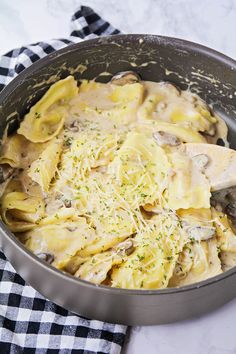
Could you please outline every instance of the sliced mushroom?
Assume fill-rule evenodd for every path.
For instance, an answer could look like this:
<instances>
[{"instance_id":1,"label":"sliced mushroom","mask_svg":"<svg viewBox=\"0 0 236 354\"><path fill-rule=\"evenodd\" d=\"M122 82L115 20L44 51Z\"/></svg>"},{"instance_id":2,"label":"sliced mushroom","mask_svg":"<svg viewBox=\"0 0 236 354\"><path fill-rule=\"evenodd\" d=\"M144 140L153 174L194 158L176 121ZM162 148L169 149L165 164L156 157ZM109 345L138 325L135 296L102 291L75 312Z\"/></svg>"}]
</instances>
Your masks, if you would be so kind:
<instances>
[{"instance_id":1,"label":"sliced mushroom","mask_svg":"<svg viewBox=\"0 0 236 354\"><path fill-rule=\"evenodd\" d=\"M235 186L233 187L229 188L226 190L226 194L225 198L226 197L228 201L232 202L236 202L236 187Z\"/></svg>"},{"instance_id":2,"label":"sliced mushroom","mask_svg":"<svg viewBox=\"0 0 236 354\"><path fill-rule=\"evenodd\" d=\"M205 154L199 154L194 156L193 155L192 160L196 166L197 166L200 171L203 171L207 165L209 161L209 157Z\"/></svg>"},{"instance_id":3,"label":"sliced mushroom","mask_svg":"<svg viewBox=\"0 0 236 354\"><path fill-rule=\"evenodd\" d=\"M54 261L54 255L49 253L38 253L40 254L36 254L38 258L39 258L44 261L50 264Z\"/></svg>"},{"instance_id":4,"label":"sliced mushroom","mask_svg":"<svg viewBox=\"0 0 236 354\"><path fill-rule=\"evenodd\" d=\"M75 120L66 128L69 130L74 132L78 132L80 130L79 123L77 120Z\"/></svg>"},{"instance_id":5,"label":"sliced mushroom","mask_svg":"<svg viewBox=\"0 0 236 354\"><path fill-rule=\"evenodd\" d=\"M215 229L214 227L196 226L191 226L193 227L189 227L187 231L191 239L198 241L202 241L207 240L211 238L215 235Z\"/></svg>"},{"instance_id":6,"label":"sliced mushroom","mask_svg":"<svg viewBox=\"0 0 236 354\"><path fill-rule=\"evenodd\" d=\"M228 188L220 190L216 192L213 192L211 198L211 206L212 206L218 211L223 212L230 216L232 218L236 218L236 188L234 187L230 187L232 188ZM234 210L235 207L235 212Z\"/></svg>"},{"instance_id":7,"label":"sliced mushroom","mask_svg":"<svg viewBox=\"0 0 236 354\"><path fill-rule=\"evenodd\" d=\"M226 214L233 218L236 218L236 202L231 202L233 203L229 203L226 207L225 210Z\"/></svg>"},{"instance_id":8,"label":"sliced mushroom","mask_svg":"<svg viewBox=\"0 0 236 354\"><path fill-rule=\"evenodd\" d=\"M169 145L172 146L176 146L181 144L181 142L177 136L167 133L163 131L158 131L154 133L153 132L153 137L158 145L161 146Z\"/></svg>"},{"instance_id":9,"label":"sliced mushroom","mask_svg":"<svg viewBox=\"0 0 236 354\"><path fill-rule=\"evenodd\" d=\"M67 199L64 199L63 202L66 208L70 208L72 205L71 200Z\"/></svg>"},{"instance_id":10,"label":"sliced mushroom","mask_svg":"<svg viewBox=\"0 0 236 354\"><path fill-rule=\"evenodd\" d=\"M236 185L236 151L228 148L212 144L198 143L186 143L184 146L187 155L191 158L195 156L200 154L204 154L208 156L209 161L205 167L204 172L210 183L212 191L218 191L222 189L231 187Z\"/></svg>"},{"instance_id":11,"label":"sliced mushroom","mask_svg":"<svg viewBox=\"0 0 236 354\"><path fill-rule=\"evenodd\" d=\"M122 86L127 84L131 84L136 83L141 81L141 79L139 75L135 72L131 71L126 71L122 72L119 72L113 76L110 82L115 85Z\"/></svg>"},{"instance_id":12,"label":"sliced mushroom","mask_svg":"<svg viewBox=\"0 0 236 354\"><path fill-rule=\"evenodd\" d=\"M0 165L0 184L4 182L13 174L14 170L12 167L6 164L2 164L4 165Z\"/></svg>"},{"instance_id":13,"label":"sliced mushroom","mask_svg":"<svg viewBox=\"0 0 236 354\"><path fill-rule=\"evenodd\" d=\"M77 228L78 227L66 227L66 229L70 232L75 232Z\"/></svg>"},{"instance_id":14,"label":"sliced mushroom","mask_svg":"<svg viewBox=\"0 0 236 354\"><path fill-rule=\"evenodd\" d=\"M115 247L114 246L114 251L116 251L118 255L122 256L129 256L134 250L134 245L133 240L129 238L124 241L120 243Z\"/></svg>"},{"instance_id":15,"label":"sliced mushroom","mask_svg":"<svg viewBox=\"0 0 236 354\"><path fill-rule=\"evenodd\" d=\"M146 204L142 206L141 205L140 209L142 213L143 215L144 213L145 218L150 219L153 215L157 214L157 215L162 213L163 211L162 207L160 205L156 204L154 205L150 204Z\"/></svg>"}]
</instances>

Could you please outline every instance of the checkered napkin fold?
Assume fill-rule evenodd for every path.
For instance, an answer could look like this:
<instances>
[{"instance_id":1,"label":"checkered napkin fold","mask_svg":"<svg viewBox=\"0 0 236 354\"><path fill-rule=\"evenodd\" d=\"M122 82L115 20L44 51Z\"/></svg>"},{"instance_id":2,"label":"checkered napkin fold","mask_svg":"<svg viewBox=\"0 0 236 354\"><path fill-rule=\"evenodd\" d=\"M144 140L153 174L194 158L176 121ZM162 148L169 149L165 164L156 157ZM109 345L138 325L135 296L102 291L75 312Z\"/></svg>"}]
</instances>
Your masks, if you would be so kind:
<instances>
[{"instance_id":1,"label":"checkered napkin fold","mask_svg":"<svg viewBox=\"0 0 236 354\"><path fill-rule=\"evenodd\" d=\"M105 323L80 317L62 308L47 300L35 290L24 282L5 258L4 254L0 252L0 354L28 354L43 354L98 353L119 354L123 344L126 331L126 326ZM0 58L0 91L19 73L34 62L52 52L68 45L99 36L112 35L120 32L103 20L91 8L82 6L73 16L71 21L72 29L70 36L66 39L52 40L46 43L42 42L12 50Z\"/></svg>"}]
</instances>

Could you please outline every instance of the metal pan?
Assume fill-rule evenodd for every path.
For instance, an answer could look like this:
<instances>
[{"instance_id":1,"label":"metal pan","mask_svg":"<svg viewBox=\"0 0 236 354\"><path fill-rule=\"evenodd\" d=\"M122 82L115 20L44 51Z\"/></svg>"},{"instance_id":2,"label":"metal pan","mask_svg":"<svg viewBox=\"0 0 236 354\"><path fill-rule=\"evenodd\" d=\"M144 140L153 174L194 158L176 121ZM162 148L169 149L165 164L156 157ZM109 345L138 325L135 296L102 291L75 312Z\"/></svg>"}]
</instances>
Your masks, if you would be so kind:
<instances>
[{"instance_id":1,"label":"metal pan","mask_svg":"<svg viewBox=\"0 0 236 354\"><path fill-rule=\"evenodd\" d=\"M72 45L49 55L45 58L37 62L17 76L0 94L0 136L9 123L8 133L13 132L30 106L37 102L53 82L72 74L78 79L84 78L91 79L96 78L104 82L108 81L111 75L119 71L134 70L145 80L160 81L171 81L183 89L189 88L200 95L207 103L212 105L213 109L225 119L229 127L229 139L232 148L236 148L236 62L229 58L208 48L189 42L177 39L148 35L120 35L104 38L99 38ZM2 223L0 229L0 245L7 257L20 275L30 284L47 298L69 310L84 316L110 322L132 325L145 325L165 323L181 320L213 310L235 297L236 293L236 267L216 277L184 287L160 290L130 290L110 288L105 286L97 286L65 274L48 265L26 250L15 237Z\"/></svg>"}]
</instances>

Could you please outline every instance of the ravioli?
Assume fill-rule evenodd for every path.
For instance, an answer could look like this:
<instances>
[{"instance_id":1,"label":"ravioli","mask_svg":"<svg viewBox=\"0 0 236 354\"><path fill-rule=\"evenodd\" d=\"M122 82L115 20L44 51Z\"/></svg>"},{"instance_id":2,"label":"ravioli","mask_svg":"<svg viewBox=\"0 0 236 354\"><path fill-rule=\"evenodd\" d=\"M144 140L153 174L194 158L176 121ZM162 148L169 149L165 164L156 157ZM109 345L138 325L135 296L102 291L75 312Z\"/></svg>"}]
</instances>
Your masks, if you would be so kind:
<instances>
[{"instance_id":1,"label":"ravioli","mask_svg":"<svg viewBox=\"0 0 236 354\"><path fill-rule=\"evenodd\" d=\"M53 263L57 268L62 269L77 252L84 248L84 246L89 244L93 242L96 236L94 231L86 222L85 218L81 218L76 221L66 221L45 225L40 226L26 233L25 237L27 240L25 246L36 254L45 253L52 253L54 257L54 261Z\"/></svg>"},{"instance_id":2,"label":"ravioli","mask_svg":"<svg viewBox=\"0 0 236 354\"><path fill-rule=\"evenodd\" d=\"M225 186L233 185L235 177L235 154L232 150L214 145L218 137L225 139L227 130L225 125L196 94L178 89L171 83L141 81L138 76L128 72L117 75L108 83L101 83L94 80L81 80L78 84L73 75L54 83L25 116L16 133L3 139L0 156L0 217L10 230L37 256L51 262L52 266L89 282L120 288L137 289L159 289L190 284L216 275L236 264L236 239L234 227L228 217L211 206L213 192ZM218 151L220 156L228 155L224 163L216 157Z\"/></svg>"},{"instance_id":3,"label":"ravioli","mask_svg":"<svg viewBox=\"0 0 236 354\"><path fill-rule=\"evenodd\" d=\"M186 245L183 251L180 255L177 264L170 282L169 286L173 287L186 285L201 281L206 279L217 275L222 273L222 270L220 258L218 256L218 251L216 238L211 240L198 242L191 244Z\"/></svg>"},{"instance_id":4,"label":"ravioli","mask_svg":"<svg viewBox=\"0 0 236 354\"><path fill-rule=\"evenodd\" d=\"M207 178L194 164L190 158L183 153L177 151L170 154L169 155L173 171L173 176L170 177L169 183L166 195L167 200L166 204L172 209L176 210L181 209L186 209L193 208L197 209L204 208L210 208L210 199L211 195L210 190L210 184Z\"/></svg>"},{"instance_id":5,"label":"ravioli","mask_svg":"<svg viewBox=\"0 0 236 354\"><path fill-rule=\"evenodd\" d=\"M3 194L5 195L2 198L2 216L3 220L10 229L11 231L16 232L20 232L25 231L34 227L37 222L44 216L44 205L43 201L39 198L31 197L25 193L21 192L11 192Z\"/></svg>"},{"instance_id":6,"label":"ravioli","mask_svg":"<svg viewBox=\"0 0 236 354\"><path fill-rule=\"evenodd\" d=\"M111 273L112 286L133 289L143 288L148 289L163 288L167 287L169 280L172 275L178 256L182 249L186 241L186 233L180 226L178 218L174 216L162 215L153 218L148 224L148 230L143 233L138 233L134 239L135 251L129 256L127 261L123 263Z\"/></svg>"},{"instance_id":7,"label":"ravioli","mask_svg":"<svg viewBox=\"0 0 236 354\"><path fill-rule=\"evenodd\" d=\"M75 275L85 280L90 281L96 284L100 284L106 281L109 271L115 266L119 265L127 259L130 249L130 244L132 248L132 239L127 239L127 240L117 245L109 251L99 253L88 258L84 258L78 257L82 265L80 266Z\"/></svg>"},{"instance_id":8,"label":"ravioli","mask_svg":"<svg viewBox=\"0 0 236 354\"><path fill-rule=\"evenodd\" d=\"M170 171L170 165L167 157L163 149L155 144L154 140L141 133L129 133L127 137L117 154L114 160L109 167L109 172L115 179L119 193L133 208L142 205L155 202L157 199L161 204L162 200L162 194L166 186L168 175Z\"/></svg>"},{"instance_id":9,"label":"ravioli","mask_svg":"<svg viewBox=\"0 0 236 354\"><path fill-rule=\"evenodd\" d=\"M44 142L49 140L56 136L60 131L64 123L65 117L67 113L65 105L66 100L70 99L77 95L78 91L77 84L72 76L68 76L66 79L60 80L51 86L41 99L34 105L21 123L18 133L24 136L29 140L33 142ZM61 101L65 104L60 104Z\"/></svg>"},{"instance_id":10,"label":"ravioli","mask_svg":"<svg viewBox=\"0 0 236 354\"><path fill-rule=\"evenodd\" d=\"M217 118L213 116L205 103L196 95L192 95L187 91L180 92L175 86L170 83L163 82L158 86L152 83L148 83L148 87L151 87L153 93L148 95L145 99L144 104L139 108L138 116L140 120L152 120L173 123L181 127L190 129L191 131L200 132L207 132L212 130L217 122Z\"/></svg>"},{"instance_id":11,"label":"ravioli","mask_svg":"<svg viewBox=\"0 0 236 354\"><path fill-rule=\"evenodd\" d=\"M7 138L3 147L2 147L0 160L0 164L9 164L11 167L16 168L22 167L22 162L24 155L25 149L28 145L26 140L23 136L16 134Z\"/></svg>"},{"instance_id":12,"label":"ravioli","mask_svg":"<svg viewBox=\"0 0 236 354\"><path fill-rule=\"evenodd\" d=\"M233 227L230 221L227 216L224 213L216 211L213 207L212 209L214 220L214 222L216 229L218 241L220 245L220 249L223 251L231 252L235 252L236 254L236 235L233 229Z\"/></svg>"},{"instance_id":13,"label":"ravioli","mask_svg":"<svg viewBox=\"0 0 236 354\"><path fill-rule=\"evenodd\" d=\"M39 157L39 158L32 163L28 172L29 177L35 182L39 184L43 192L49 192L50 183L55 175L57 167L60 157L62 146L62 141L55 139L49 144Z\"/></svg>"}]
</instances>

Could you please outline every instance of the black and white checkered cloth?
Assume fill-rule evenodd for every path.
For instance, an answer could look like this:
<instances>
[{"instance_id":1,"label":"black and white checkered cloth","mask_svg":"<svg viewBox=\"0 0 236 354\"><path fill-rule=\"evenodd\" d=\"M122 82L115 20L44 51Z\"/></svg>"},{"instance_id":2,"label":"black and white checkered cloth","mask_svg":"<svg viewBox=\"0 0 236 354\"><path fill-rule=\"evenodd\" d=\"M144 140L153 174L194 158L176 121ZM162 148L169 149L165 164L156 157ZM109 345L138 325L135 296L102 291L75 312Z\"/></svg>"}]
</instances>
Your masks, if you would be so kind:
<instances>
[{"instance_id":1,"label":"black and white checkered cloth","mask_svg":"<svg viewBox=\"0 0 236 354\"><path fill-rule=\"evenodd\" d=\"M4 254L0 252L0 354L41 354L100 353L119 354L124 341L126 330L126 326L104 323L99 321L86 319L75 315L47 300L35 290L24 282L5 258ZM16 75L34 62L50 53L73 43L86 39L107 35L117 34L119 31L103 20L89 8L83 6L72 16L72 30L69 38L49 41L48 43L41 42L13 50L0 58L0 91L12 80Z\"/></svg>"}]
</instances>

